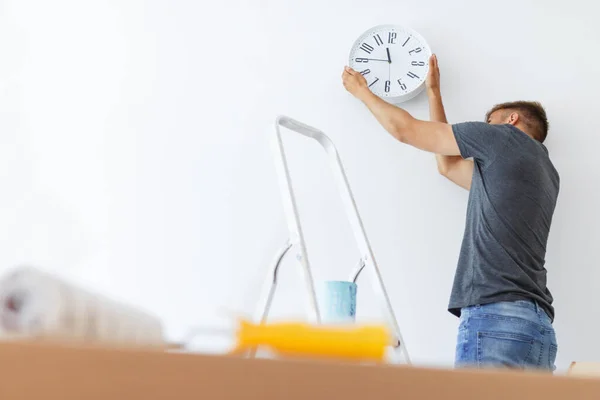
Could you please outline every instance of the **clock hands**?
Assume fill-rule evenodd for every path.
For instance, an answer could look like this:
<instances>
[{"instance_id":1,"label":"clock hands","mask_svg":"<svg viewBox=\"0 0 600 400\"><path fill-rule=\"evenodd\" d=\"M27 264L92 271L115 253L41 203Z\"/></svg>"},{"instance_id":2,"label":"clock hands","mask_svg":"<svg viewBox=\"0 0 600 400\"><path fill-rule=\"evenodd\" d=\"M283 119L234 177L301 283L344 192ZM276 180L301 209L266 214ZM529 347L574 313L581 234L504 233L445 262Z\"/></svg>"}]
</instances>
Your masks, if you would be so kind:
<instances>
[{"instance_id":1,"label":"clock hands","mask_svg":"<svg viewBox=\"0 0 600 400\"><path fill-rule=\"evenodd\" d=\"M355 60L364 60L375 61L379 61L390 62L386 59L380 59L364 58L358 58Z\"/></svg>"},{"instance_id":2,"label":"clock hands","mask_svg":"<svg viewBox=\"0 0 600 400\"><path fill-rule=\"evenodd\" d=\"M387 59L383 59L365 58L358 58L355 60L362 60L358 62L360 62L364 60L373 61L381 61L391 63L391 58L389 48L386 48L387 54Z\"/></svg>"},{"instance_id":3,"label":"clock hands","mask_svg":"<svg viewBox=\"0 0 600 400\"><path fill-rule=\"evenodd\" d=\"M391 79L391 57L389 49L389 47L386 47L387 56L388 60L388 83ZM386 93L388 88L389 87L386 87Z\"/></svg>"}]
</instances>

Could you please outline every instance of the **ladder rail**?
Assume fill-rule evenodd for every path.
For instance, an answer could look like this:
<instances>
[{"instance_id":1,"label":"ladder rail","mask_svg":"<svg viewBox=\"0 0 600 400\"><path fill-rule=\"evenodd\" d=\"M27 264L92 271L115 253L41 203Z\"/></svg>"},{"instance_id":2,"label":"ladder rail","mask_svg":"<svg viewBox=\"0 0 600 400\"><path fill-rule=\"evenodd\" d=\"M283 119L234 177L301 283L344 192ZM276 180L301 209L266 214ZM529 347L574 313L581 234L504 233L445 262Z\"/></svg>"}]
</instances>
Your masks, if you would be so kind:
<instances>
[{"instance_id":1,"label":"ladder rail","mask_svg":"<svg viewBox=\"0 0 600 400\"><path fill-rule=\"evenodd\" d=\"M375 285L375 281L371 278L370 280L375 291L377 293L378 286L381 291L380 296L380 302L383 302L383 306L385 310L388 321L392 326L396 342L394 345L394 350L400 354L402 354L407 364L411 363L410 359L404 339L400 331L399 325L394 313L381 276L379 273L376 277L379 285ZM349 279L356 284L357 280L364 270L379 272L376 264L367 262L363 259L361 259ZM372 265L370 269L366 268L368 265Z\"/></svg>"},{"instance_id":2,"label":"ladder rail","mask_svg":"<svg viewBox=\"0 0 600 400\"><path fill-rule=\"evenodd\" d=\"M275 135L273 139L275 162L290 239L290 246L298 246L298 258L301 264L309 296L309 307L318 324L321 320L309 259L307 253L296 202L282 139L280 127L283 127L317 141L325 150L338 187L346 214L351 226L355 240L361 255L361 261L349 280L355 282L364 270L368 270L374 291L379 294L380 305L383 309L389 325L395 338L399 340L398 348L404 355L406 363L410 363L410 359L381 274L370 244L345 172L337 150L331 139L320 130L286 116L281 115L276 118L275 129ZM268 307L273 295L276 279L274 279L268 291ZM267 308L261 319L265 318L268 312ZM278 260L280 263L285 251Z\"/></svg>"},{"instance_id":3,"label":"ladder rail","mask_svg":"<svg viewBox=\"0 0 600 400\"><path fill-rule=\"evenodd\" d=\"M255 318L262 323L266 323L274 297L276 287L278 282L280 266L285 256L290 250L292 247L292 243L288 241L281 248L277 253L268 271L266 282L264 284L263 295L259 301Z\"/></svg>"},{"instance_id":4,"label":"ladder rail","mask_svg":"<svg viewBox=\"0 0 600 400\"><path fill-rule=\"evenodd\" d=\"M289 233L289 240L292 245L297 247L298 252L296 256L301 265L306 288L308 293L307 306L310 318L317 323L321 323L321 317L316 294L315 288L304 238L292 183L280 129L280 121L278 117L276 125L275 134L272 143L276 170L279 182L280 192ZM300 133L309 133L310 129L302 124L297 125L293 125L292 129Z\"/></svg>"}]
</instances>

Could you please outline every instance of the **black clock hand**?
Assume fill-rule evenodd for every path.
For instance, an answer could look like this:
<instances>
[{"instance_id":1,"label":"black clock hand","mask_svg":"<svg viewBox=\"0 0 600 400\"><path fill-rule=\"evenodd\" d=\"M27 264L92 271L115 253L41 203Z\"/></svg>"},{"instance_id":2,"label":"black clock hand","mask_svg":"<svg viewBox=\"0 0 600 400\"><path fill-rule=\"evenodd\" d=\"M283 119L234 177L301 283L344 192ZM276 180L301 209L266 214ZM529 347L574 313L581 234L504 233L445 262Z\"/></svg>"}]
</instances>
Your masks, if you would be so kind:
<instances>
[{"instance_id":1,"label":"black clock hand","mask_svg":"<svg viewBox=\"0 0 600 400\"><path fill-rule=\"evenodd\" d=\"M386 59L379 59L363 58L357 58L362 60L377 61L381 61L390 62Z\"/></svg>"},{"instance_id":2,"label":"black clock hand","mask_svg":"<svg viewBox=\"0 0 600 400\"><path fill-rule=\"evenodd\" d=\"M389 48L386 48L388 60L387 59L388 63L392 64L390 63L392 62L391 59Z\"/></svg>"}]
</instances>

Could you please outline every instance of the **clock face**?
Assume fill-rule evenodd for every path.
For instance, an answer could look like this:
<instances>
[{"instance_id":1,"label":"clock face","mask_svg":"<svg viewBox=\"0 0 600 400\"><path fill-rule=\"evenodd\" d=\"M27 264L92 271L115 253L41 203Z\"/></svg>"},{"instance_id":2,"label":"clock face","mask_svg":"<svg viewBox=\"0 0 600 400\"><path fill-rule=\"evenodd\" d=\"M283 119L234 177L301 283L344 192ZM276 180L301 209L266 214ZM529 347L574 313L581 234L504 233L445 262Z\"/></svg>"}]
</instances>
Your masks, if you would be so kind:
<instances>
[{"instance_id":1,"label":"clock face","mask_svg":"<svg viewBox=\"0 0 600 400\"><path fill-rule=\"evenodd\" d=\"M428 60L431 55L431 50L423 38L416 32L410 29L395 25L380 25L369 30L359 37L352 48L350 55L349 66L355 70L361 72L368 82L370 90L375 94L390 102L400 102L405 101L417 95L423 88L429 68Z\"/></svg>"}]
</instances>

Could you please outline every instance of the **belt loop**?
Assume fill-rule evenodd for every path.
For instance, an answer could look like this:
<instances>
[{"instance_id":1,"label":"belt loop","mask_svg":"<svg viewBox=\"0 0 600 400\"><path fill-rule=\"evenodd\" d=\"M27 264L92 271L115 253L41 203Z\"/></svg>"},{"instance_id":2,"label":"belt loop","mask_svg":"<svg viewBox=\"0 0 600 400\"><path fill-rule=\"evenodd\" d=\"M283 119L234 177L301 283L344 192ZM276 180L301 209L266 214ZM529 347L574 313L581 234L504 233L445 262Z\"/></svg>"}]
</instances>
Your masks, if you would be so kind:
<instances>
[{"instance_id":1,"label":"belt loop","mask_svg":"<svg viewBox=\"0 0 600 400\"><path fill-rule=\"evenodd\" d=\"M538 303L537 300L533 300L534 305L536 313L539 315L541 314L540 312L540 308Z\"/></svg>"}]
</instances>

